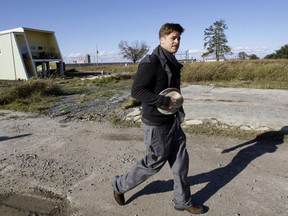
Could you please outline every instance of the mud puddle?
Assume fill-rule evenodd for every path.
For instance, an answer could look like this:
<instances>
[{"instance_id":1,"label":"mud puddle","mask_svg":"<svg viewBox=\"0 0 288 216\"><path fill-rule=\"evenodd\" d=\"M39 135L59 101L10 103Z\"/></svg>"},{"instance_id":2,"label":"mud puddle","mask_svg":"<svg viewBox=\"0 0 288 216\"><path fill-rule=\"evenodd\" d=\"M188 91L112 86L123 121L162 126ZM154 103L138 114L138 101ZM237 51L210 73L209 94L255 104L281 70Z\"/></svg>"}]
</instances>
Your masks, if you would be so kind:
<instances>
[{"instance_id":1,"label":"mud puddle","mask_svg":"<svg viewBox=\"0 0 288 216\"><path fill-rule=\"evenodd\" d=\"M63 216L69 216L71 213L71 208L68 200L52 192L37 188L30 192L21 193L13 192L5 194L0 194L0 215L3 216Z\"/></svg>"}]
</instances>

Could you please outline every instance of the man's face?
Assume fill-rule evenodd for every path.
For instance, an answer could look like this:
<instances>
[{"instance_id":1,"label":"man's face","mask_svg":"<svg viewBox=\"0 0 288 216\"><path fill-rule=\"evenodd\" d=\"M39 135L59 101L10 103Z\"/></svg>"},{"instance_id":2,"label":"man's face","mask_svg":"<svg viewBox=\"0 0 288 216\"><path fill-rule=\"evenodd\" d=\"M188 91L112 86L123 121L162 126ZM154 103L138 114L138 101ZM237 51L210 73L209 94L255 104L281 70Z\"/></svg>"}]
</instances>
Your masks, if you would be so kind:
<instances>
[{"instance_id":1,"label":"man's face","mask_svg":"<svg viewBox=\"0 0 288 216\"><path fill-rule=\"evenodd\" d=\"M161 47L168 51L169 52L174 54L175 53L176 53L180 45L180 41L181 37L179 32L178 31L174 31L168 35L164 35L166 36L160 38L160 43Z\"/></svg>"}]
</instances>

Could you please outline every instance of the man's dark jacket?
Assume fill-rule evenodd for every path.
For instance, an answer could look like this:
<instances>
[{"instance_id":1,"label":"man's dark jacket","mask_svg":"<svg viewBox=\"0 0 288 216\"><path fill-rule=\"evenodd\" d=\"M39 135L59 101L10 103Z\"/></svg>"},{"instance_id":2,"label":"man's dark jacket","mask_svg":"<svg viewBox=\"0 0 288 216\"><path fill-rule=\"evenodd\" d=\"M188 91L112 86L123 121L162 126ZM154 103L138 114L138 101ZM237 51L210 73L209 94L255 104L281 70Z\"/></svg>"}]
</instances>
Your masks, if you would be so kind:
<instances>
[{"instance_id":1,"label":"man's dark jacket","mask_svg":"<svg viewBox=\"0 0 288 216\"><path fill-rule=\"evenodd\" d=\"M169 87L173 87L180 90L180 72L182 65L176 59L174 55L168 52L159 45L152 53L151 55L146 55L140 63L133 83L131 92L131 96L141 102L143 110L142 111L142 121L149 124L154 125L169 124L174 121L174 114L170 115L164 115L158 111L157 107L164 106L168 106L170 102L170 98L158 94L161 92L161 91ZM181 108L183 112L183 108L181 107Z\"/></svg>"}]
</instances>

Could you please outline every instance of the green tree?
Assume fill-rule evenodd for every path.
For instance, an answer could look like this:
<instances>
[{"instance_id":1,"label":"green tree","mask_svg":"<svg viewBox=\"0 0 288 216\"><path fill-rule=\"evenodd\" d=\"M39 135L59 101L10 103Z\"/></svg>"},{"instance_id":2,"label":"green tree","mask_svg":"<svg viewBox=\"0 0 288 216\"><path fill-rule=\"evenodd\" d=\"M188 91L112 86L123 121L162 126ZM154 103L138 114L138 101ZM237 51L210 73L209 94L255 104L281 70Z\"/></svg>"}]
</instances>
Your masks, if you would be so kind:
<instances>
[{"instance_id":1,"label":"green tree","mask_svg":"<svg viewBox=\"0 0 288 216\"><path fill-rule=\"evenodd\" d=\"M256 60L260 58L255 54L251 54L250 56L249 54L249 59L252 60Z\"/></svg>"},{"instance_id":2,"label":"green tree","mask_svg":"<svg viewBox=\"0 0 288 216\"><path fill-rule=\"evenodd\" d=\"M264 59L288 59L288 44L287 44L283 46L278 50L276 50L276 52L265 56Z\"/></svg>"},{"instance_id":3,"label":"green tree","mask_svg":"<svg viewBox=\"0 0 288 216\"><path fill-rule=\"evenodd\" d=\"M148 53L149 49L148 44L147 46L145 42L134 41L131 46L129 45L127 41L120 41L119 45L118 46L124 58L128 59L133 61L133 64L135 64L137 60L141 59L142 57Z\"/></svg>"},{"instance_id":4,"label":"green tree","mask_svg":"<svg viewBox=\"0 0 288 216\"><path fill-rule=\"evenodd\" d=\"M238 58L242 60L244 60L248 58L249 56L247 53L243 52L239 52L238 54Z\"/></svg>"},{"instance_id":5,"label":"green tree","mask_svg":"<svg viewBox=\"0 0 288 216\"><path fill-rule=\"evenodd\" d=\"M231 49L228 45L227 46L228 41L224 32L228 27L223 19L221 19L213 23L210 27L205 29L204 34L204 49L207 49L207 52L203 53L202 56L203 57L214 54L216 58L217 61L224 57L225 54L232 54Z\"/></svg>"}]
</instances>

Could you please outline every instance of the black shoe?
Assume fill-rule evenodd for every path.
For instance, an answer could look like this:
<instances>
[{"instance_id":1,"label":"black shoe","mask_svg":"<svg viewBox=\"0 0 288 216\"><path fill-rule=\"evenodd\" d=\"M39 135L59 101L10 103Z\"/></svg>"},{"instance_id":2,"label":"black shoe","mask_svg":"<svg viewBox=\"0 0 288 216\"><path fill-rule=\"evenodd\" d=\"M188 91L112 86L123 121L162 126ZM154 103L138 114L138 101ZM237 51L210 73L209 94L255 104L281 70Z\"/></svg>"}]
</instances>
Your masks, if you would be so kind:
<instances>
[{"instance_id":1,"label":"black shoe","mask_svg":"<svg viewBox=\"0 0 288 216\"><path fill-rule=\"evenodd\" d=\"M124 205L125 203L125 199L124 194L121 194L114 191L114 198L119 205Z\"/></svg>"},{"instance_id":2,"label":"black shoe","mask_svg":"<svg viewBox=\"0 0 288 216\"><path fill-rule=\"evenodd\" d=\"M192 214L202 214L204 213L204 209L203 206L199 205L194 205L189 207L183 208L179 208L173 207L177 210L180 211L184 211L184 210Z\"/></svg>"}]
</instances>

